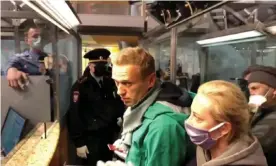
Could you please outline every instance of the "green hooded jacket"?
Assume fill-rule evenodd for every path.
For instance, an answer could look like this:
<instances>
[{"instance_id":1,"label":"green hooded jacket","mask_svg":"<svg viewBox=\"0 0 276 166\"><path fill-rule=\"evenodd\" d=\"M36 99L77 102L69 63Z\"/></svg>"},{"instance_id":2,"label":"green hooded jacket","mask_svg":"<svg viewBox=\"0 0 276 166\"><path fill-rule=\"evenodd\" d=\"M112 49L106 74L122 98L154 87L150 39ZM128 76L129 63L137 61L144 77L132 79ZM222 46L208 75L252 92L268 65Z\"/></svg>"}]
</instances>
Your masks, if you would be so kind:
<instances>
[{"instance_id":1,"label":"green hooded jacket","mask_svg":"<svg viewBox=\"0 0 276 166\"><path fill-rule=\"evenodd\" d=\"M131 162L135 166L182 166L186 164L195 154L195 148L185 131L184 122L188 117L188 115L182 113L178 113L174 111L171 107L165 105L158 102L156 102L148 108L143 117L143 121L141 126L133 132L132 140L132 144L125 162Z\"/></svg>"}]
</instances>

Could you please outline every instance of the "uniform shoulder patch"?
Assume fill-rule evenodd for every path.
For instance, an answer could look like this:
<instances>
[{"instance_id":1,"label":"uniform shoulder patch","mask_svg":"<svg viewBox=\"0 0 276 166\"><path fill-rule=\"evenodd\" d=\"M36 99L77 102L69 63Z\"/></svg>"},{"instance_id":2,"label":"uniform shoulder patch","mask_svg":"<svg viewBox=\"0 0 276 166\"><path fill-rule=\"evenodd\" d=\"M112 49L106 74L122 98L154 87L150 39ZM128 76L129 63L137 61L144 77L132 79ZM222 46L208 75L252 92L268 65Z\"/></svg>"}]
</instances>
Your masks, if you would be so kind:
<instances>
[{"instance_id":1,"label":"uniform shoulder patch","mask_svg":"<svg viewBox=\"0 0 276 166\"><path fill-rule=\"evenodd\" d=\"M79 98L79 91L74 91L73 94L73 101L74 103L78 102Z\"/></svg>"}]
</instances>

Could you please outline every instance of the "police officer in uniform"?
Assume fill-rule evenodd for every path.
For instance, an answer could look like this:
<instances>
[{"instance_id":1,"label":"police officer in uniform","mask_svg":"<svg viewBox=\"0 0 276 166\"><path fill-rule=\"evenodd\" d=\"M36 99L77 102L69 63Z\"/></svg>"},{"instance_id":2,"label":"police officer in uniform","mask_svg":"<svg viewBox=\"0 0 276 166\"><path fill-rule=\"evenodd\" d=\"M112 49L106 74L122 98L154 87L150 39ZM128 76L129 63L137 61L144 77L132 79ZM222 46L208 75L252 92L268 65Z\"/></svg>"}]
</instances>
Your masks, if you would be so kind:
<instances>
[{"instance_id":1,"label":"police officer in uniform","mask_svg":"<svg viewBox=\"0 0 276 166\"><path fill-rule=\"evenodd\" d=\"M18 88L22 80L27 80L27 75L41 75L41 73L39 70L39 57L42 56L47 56L47 54L42 51L42 46L41 29L35 26L31 26L25 34L25 43L29 45L30 49L25 51L22 53L16 54L12 57L10 58L6 67L5 74L9 83L10 86L14 88Z\"/></svg>"},{"instance_id":2,"label":"police officer in uniform","mask_svg":"<svg viewBox=\"0 0 276 166\"><path fill-rule=\"evenodd\" d=\"M95 165L98 160L106 161L112 159L113 152L108 149L107 144L112 144L114 140L114 136L120 129L117 124L117 119L123 115L124 109L124 105L120 99L116 94L117 90L114 81L108 76L106 76L107 71L107 59L111 53L105 49L99 48L88 52L83 57L89 59L89 73L85 73L73 86L71 92L71 104L68 113L68 123L69 133L76 147L77 156L83 159L81 164L86 165Z\"/></svg>"}]
</instances>

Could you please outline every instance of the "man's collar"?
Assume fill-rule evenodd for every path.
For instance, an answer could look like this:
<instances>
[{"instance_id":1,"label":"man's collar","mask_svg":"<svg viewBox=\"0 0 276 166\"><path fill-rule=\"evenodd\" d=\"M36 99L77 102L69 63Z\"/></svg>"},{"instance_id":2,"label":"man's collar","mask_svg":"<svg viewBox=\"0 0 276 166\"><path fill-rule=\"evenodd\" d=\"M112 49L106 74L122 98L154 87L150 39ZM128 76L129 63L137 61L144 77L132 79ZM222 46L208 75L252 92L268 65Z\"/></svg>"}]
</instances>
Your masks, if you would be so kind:
<instances>
[{"instance_id":1,"label":"man's collar","mask_svg":"<svg viewBox=\"0 0 276 166\"><path fill-rule=\"evenodd\" d=\"M159 92L160 91L160 87L161 85L159 81L157 79L153 87L150 89L149 90L140 101L135 104L136 105L131 106L131 109L134 109L144 102L151 96L154 91L158 91Z\"/></svg>"}]
</instances>

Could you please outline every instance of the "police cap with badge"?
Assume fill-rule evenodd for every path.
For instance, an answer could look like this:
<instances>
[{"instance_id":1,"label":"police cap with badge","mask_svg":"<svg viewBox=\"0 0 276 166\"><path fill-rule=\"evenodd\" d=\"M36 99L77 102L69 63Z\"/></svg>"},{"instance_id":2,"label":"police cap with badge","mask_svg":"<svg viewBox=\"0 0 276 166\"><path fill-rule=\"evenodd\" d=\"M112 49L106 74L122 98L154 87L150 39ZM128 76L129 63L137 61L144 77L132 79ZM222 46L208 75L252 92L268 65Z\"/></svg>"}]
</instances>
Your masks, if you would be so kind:
<instances>
[{"instance_id":1,"label":"police cap with badge","mask_svg":"<svg viewBox=\"0 0 276 166\"><path fill-rule=\"evenodd\" d=\"M94 69L95 67L95 73L94 71L95 76L101 77L102 76L107 72L107 60L111 54L109 50L102 48L97 48L88 52L84 55L84 58L89 59L89 63L91 63L95 64Z\"/></svg>"}]
</instances>

